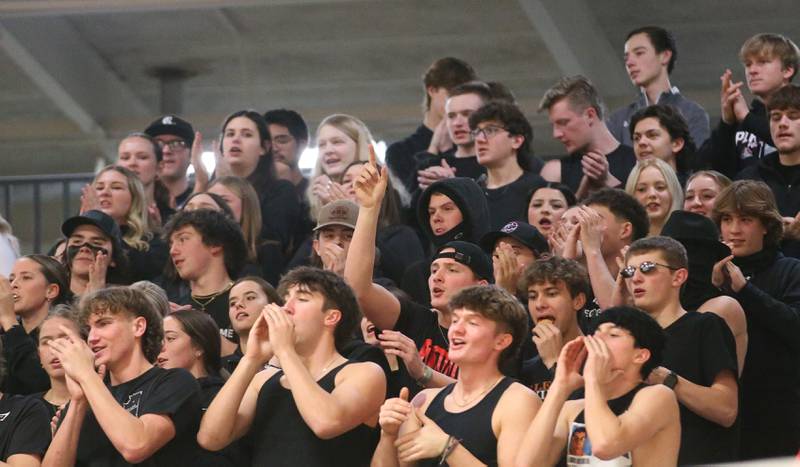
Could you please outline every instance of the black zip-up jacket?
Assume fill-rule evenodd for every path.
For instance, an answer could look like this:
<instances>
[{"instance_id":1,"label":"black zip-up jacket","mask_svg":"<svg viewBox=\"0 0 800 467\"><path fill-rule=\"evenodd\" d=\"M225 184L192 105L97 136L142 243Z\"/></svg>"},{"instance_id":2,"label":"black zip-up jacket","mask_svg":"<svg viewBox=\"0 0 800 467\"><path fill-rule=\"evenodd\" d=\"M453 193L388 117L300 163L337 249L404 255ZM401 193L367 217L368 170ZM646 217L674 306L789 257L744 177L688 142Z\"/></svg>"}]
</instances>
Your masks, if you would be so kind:
<instances>
[{"instance_id":1,"label":"black zip-up jacket","mask_svg":"<svg viewBox=\"0 0 800 467\"><path fill-rule=\"evenodd\" d=\"M764 156L776 151L770 134L769 121L765 105L759 100L755 99L751 102L750 111L743 121L737 124L730 124L720 121L719 126L713 131L711 137L701 146L696 159L700 168L711 168L724 174L730 178L734 178L738 172L755 163Z\"/></svg>"},{"instance_id":2,"label":"black zip-up jacket","mask_svg":"<svg viewBox=\"0 0 800 467\"><path fill-rule=\"evenodd\" d=\"M765 156L756 164L748 167L741 171L736 177L738 180L747 179L760 180L767 184L770 188L775 196L779 211L782 216L793 217L800 211L800 171L787 172L786 170L782 170L778 153L774 152Z\"/></svg>"},{"instance_id":3,"label":"black zip-up jacket","mask_svg":"<svg viewBox=\"0 0 800 467\"><path fill-rule=\"evenodd\" d=\"M752 431L783 431L788 437L800 433L800 260L786 257L774 248L768 248L753 255L734 258L734 262L748 279L747 284L737 293L732 294L741 304L746 314L749 342L742 378L742 389L743 395L740 412L743 430ZM741 443L747 442L744 435Z\"/></svg>"}]
</instances>

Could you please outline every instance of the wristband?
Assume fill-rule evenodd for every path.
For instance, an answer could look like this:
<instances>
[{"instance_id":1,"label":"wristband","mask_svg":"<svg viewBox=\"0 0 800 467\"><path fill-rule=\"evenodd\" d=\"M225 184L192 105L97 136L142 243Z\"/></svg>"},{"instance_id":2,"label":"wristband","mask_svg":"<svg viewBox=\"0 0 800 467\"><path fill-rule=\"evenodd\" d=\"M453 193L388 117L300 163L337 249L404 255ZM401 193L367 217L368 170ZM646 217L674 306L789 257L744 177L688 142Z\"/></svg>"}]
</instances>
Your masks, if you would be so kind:
<instances>
[{"instance_id":1,"label":"wristband","mask_svg":"<svg viewBox=\"0 0 800 467\"><path fill-rule=\"evenodd\" d=\"M425 388L428 382L432 379L433 375L433 371L429 366L425 365L424 369L423 374L420 378L416 380L417 384L422 387Z\"/></svg>"},{"instance_id":2,"label":"wristband","mask_svg":"<svg viewBox=\"0 0 800 467\"><path fill-rule=\"evenodd\" d=\"M460 444L460 440L451 435L450 434L440 457L438 465L440 466L445 465L446 460L449 456L456 448Z\"/></svg>"}]
</instances>

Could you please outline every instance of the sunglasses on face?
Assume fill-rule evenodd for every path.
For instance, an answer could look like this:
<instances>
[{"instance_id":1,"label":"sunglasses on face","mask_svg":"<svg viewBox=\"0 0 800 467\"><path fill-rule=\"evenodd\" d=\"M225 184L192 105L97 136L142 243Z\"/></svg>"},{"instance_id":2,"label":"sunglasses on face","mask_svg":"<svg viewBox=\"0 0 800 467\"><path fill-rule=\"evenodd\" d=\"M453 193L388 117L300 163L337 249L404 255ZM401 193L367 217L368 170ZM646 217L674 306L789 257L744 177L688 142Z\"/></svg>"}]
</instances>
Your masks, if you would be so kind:
<instances>
[{"instance_id":1,"label":"sunglasses on face","mask_svg":"<svg viewBox=\"0 0 800 467\"><path fill-rule=\"evenodd\" d=\"M641 273L646 275L654 270L659 266L667 268L671 270L675 270L679 269L668 265L657 263L649 261L646 261L637 266ZM636 271L636 266L631 265L624 268L620 271L620 275L624 278L629 279L633 277Z\"/></svg>"}]
</instances>

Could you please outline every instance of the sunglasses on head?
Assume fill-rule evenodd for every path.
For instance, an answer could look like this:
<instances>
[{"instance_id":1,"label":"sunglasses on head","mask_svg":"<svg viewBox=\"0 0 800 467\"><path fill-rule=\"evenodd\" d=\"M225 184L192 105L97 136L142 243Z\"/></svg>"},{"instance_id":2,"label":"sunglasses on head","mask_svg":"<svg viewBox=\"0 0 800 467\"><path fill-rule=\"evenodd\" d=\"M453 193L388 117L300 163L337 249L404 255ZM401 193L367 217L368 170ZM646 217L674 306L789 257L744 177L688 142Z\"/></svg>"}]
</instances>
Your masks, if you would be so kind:
<instances>
[{"instance_id":1,"label":"sunglasses on head","mask_svg":"<svg viewBox=\"0 0 800 467\"><path fill-rule=\"evenodd\" d=\"M642 273L646 275L653 271L657 266L665 267L671 270L675 270L679 269L668 265L657 263L649 261L645 261L638 266L638 268ZM624 278L628 279L633 277L636 270L636 266L631 265L624 268L620 271L620 275Z\"/></svg>"}]
</instances>

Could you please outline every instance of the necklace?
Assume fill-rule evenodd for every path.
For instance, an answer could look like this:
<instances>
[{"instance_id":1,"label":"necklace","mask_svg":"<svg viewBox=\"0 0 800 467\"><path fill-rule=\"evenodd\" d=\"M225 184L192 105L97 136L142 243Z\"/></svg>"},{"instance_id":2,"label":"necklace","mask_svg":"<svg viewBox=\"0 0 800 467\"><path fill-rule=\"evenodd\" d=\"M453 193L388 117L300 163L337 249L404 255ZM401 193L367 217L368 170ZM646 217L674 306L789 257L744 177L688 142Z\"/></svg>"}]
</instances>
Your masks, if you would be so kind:
<instances>
[{"instance_id":1,"label":"necklace","mask_svg":"<svg viewBox=\"0 0 800 467\"><path fill-rule=\"evenodd\" d=\"M333 358L330 360L328 362L322 369L317 378L316 377L317 380L327 373L330 367L339 357L339 355L335 354Z\"/></svg>"},{"instance_id":2,"label":"necklace","mask_svg":"<svg viewBox=\"0 0 800 467\"><path fill-rule=\"evenodd\" d=\"M445 343L445 348L446 346L449 351L449 341L445 332L441 330L444 328L441 325L438 320L438 313L440 312L434 311L434 313L437 313L437 319L436 326Z\"/></svg>"},{"instance_id":3,"label":"necklace","mask_svg":"<svg viewBox=\"0 0 800 467\"><path fill-rule=\"evenodd\" d=\"M455 396L455 391L453 391L453 401L457 406L462 408L467 406L474 402L478 399L482 397L498 384L506 376L501 376L500 378L480 392L478 395L468 400L463 402L459 402ZM463 389L462 394L463 396Z\"/></svg>"},{"instance_id":4,"label":"necklace","mask_svg":"<svg viewBox=\"0 0 800 467\"><path fill-rule=\"evenodd\" d=\"M199 296L192 294L190 299L197 304L201 309L201 311L205 311L206 307L219 296L225 293L230 289L233 284L230 280L225 287L220 291L210 295Z\"/></svg>"}]
</instances>

